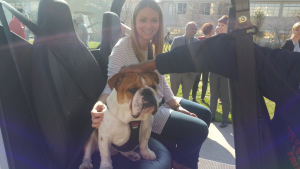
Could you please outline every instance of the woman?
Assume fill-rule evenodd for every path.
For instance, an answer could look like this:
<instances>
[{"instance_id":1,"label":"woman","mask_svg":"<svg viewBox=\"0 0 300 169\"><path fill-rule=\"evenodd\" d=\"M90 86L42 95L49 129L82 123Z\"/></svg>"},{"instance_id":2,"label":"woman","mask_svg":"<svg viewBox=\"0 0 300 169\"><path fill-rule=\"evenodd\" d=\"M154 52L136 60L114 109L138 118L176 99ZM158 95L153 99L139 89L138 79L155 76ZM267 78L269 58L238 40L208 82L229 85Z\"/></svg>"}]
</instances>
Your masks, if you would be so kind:
<instances>
[{"instance_id":1,"label":"woman","mask_svg":"<svg viewBox=\"0 0 300 169\"><path fill-rule=\"evenodd\" d=\"M170 37L170 32L166 32L168 33L164 36L164 47L163 51L165 51L166 48L168 52L169 50L169 42L170 38L169 35Z\"/></svg>"},{"instance_id":2,"label":"woman","mask_svg":"<svg viewBox=\"0 0 300 169\"><path fill-rule=\"evenodd\" d=\"M154 121L152 127L152 136L159 140L167 138L174 140L177 144L176 152L172 154L173 160L172 164L174 168L180 169L185 169L189 168L193 169L197 169L198 158L200 149L202 144L206 138L208 133L208 129L211 119L211 112L206 108L190 101L174 97L174 96L163 75L162 75L155 71L159 77L159 83L157 87L158 95L158 100L160 103L164 99L165 103L158 108L158 112L154 117ZM148 52L153 48L153 56L162 53L163 47L163 19L162 12L158 4L152 0L142 0L137 5L134 11L131 25L132 31L130 35L120 40L113 49L109 58L108 73L108 78L119 72L122 66L139 63L147 60ZM107 98L111 92L110 88L107 85L91 113L92 117L93 127L98 128L103 117L103 113L102 111Z\"/></svg>"},{"instance_id":3,"label":"woman","mask_svg":"<svg viewBox=\"0 0 300 169\"><path fill-rule=\"evenodd\" d=\"M292 35L291 39L286 40L283 44L281 48L282 49L288 50L292 52L300 52L300 40L299 42L300 38L300 22L297 22L297 23L293 25L292 31Z\"/></svg>"},{"instance_id":4,"label":"woman","mask_svg":"<svg viewBox=\"0 0 300 169\"><path fill-rule=\"evenodd\" d=\"M212 113L212 118L214 121L216 113L219 90L219 88L221 92L222 108L222 122L220 125L221 129L222 128L226 127L228 122L228 117L230 109L229 95L229 91L228 78L219 75L214 73L210 73L210 90L211 94L210 99L210 109ZM224 15L218 21L218 25L216 28L216 34L226 33L227 31L227 26L228 16Z\"/></svg>"}]
</instances>

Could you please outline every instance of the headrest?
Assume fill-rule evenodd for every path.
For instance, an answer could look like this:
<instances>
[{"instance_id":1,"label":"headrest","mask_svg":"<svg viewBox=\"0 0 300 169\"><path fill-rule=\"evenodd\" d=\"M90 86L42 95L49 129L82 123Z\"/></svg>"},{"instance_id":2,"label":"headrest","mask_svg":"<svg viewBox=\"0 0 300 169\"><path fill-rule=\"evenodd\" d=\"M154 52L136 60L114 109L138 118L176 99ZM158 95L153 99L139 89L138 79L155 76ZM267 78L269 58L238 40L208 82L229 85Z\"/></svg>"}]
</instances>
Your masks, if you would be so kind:
<instances>
[{"instance_id":1,"label":"headrest","mask_svg":"<svg viewBox=\"0 0 300 169\"><path fill-rule=\"evenodd\" d=\"M37 36L41 36L45 37L53 35L57 36L56 38L61 39L59 38L64 38L67 36L74 36L75 32L75 31L72 18L70 9L68 5L65 1L61 0L41 0L39 4L38 15L37 24L39 28L39 32Z\"/></svg>"},{"instance_id":2,"label":"headrest","mask_svg":"<svg viewBox=\"0 0 300 169\"><path fill-rule=\"evenodd\" d=\"M120 20L118 15L112 12L106 12L103 14L102 33L102 42L106 42L105 43L101 43L100 50L103 48L108 48L112 49L114 46L122 36Z\"/></svg>"}]
</instances>

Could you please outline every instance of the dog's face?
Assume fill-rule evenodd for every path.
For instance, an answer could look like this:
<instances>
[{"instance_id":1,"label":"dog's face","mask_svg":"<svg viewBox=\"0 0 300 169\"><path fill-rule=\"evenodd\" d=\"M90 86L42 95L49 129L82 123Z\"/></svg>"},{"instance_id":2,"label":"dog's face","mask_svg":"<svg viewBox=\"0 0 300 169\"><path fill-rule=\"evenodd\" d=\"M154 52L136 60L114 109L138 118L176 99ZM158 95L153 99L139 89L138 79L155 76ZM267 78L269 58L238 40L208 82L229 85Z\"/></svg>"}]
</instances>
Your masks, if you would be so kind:
<instances>
[{"instance_id":1,"label":"dog's face","mask_svg":"<svg viewBox=\"0 0 300 169\"><path fill-rule=\"evenodd\" d=\"M157 84L159 83L159 79L157 74L153 72L143 74L127 73L118 73L113 76L108 80L108 84L111 89L115 89L117 93L117 102L120 104L129 103L129 107L131 114L134 118L138 118L140 114L145 113L149 113L153 115L157 112L158 103L157 98Z\"/></svg>"}]
</instances>

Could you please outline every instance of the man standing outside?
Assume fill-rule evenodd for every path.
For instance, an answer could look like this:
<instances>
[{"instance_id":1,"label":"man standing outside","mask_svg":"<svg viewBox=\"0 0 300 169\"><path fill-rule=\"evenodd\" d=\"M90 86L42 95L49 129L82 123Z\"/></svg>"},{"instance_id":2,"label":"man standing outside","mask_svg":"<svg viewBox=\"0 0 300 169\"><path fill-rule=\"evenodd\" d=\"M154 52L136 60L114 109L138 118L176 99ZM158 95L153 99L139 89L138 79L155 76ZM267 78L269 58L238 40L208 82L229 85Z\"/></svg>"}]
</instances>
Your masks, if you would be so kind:
<instances>
[{"instance_id":1,"label":"man standing outside","mask_svg":"<svg viewBox=\"0 0 300 169\"><path fill-rule=\"evenodd\" d=\"M196 75L195 81L193 85L192 92L192 101L196 102L196 96L198 89L198 85L200 81L201 75L202 73L202 87L201 100L201 104L203 104L205 103L204 99L206 94L208 81L208 76L209 72L204 70L201 70L197 76ZM201 29L204 35L205 36L198 37L199 40L203 40L208 38L214 35L214 24L212 23L205 23L202 27Z\"/></svg>"},{"instance_id":2,"label":"man standing outside","mask_svg":"<svg viewBox=\"0 0 300 169\"><path fill-rule=\"evenodd\" d=\"M77 35L81 41L82 41L84 45L88 47L89 37L87 27L84 23L83 16L83 14L79 13L76 19L77 26L76 31Z\"/></svg>"},{"instance_id":3,"label":"man standing outside","mask_svg":"<svg viewBox=\"0 0 300 169\"><path fill-rule=\"evenodd\" d=\"M24 39L26 39L25 30L25 28L20 20L14 16L12 20L11 20L9 24L9 28L10 30ZM21 13L23 13L23 9L16 9Z\"/></svg>"},{"instance_id":4,"label":"man standing outside","mask_svg":"<svg viewBox=\"0 0 300 169\"><path fill-rule=\"evenodd\" d=\"M197 74L189 72L190 73L179 73L181 74L176 73L170 74L170 77L171 89L176 97L179 87L181 83L182 87L183 98L188 100L189 99L189 95L194 82L195 78ZM171 46L171 50L172 50L177 47L183 45L193 42L199 41L198 39L194 37L198 29L197 30L197 25L196 23L192 21L193 22L188 22L185 27L185 32L186 32L183 36L175 37Z\"/></svg>"}]
</instances>

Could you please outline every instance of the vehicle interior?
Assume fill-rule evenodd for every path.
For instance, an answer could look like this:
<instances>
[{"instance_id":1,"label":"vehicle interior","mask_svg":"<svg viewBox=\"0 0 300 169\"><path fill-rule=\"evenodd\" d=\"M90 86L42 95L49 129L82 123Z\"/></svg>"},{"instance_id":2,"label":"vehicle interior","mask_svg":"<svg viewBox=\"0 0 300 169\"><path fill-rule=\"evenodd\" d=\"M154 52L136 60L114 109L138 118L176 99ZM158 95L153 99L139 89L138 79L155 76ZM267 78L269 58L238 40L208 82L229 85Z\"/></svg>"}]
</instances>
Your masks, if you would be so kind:
<instances>
[{"instance_id":1,"label":"vehicle interior","mask_svg":"<svg viewBox=\"0 0 300 169\"><path fill-rule=\"evenodd\" d=\"M121 36L120 12L125 0L112 0L111 11L103 13L102 26L102 36L100 48L88 50L77 37L73 26L71 12L68 4L61 0L41 0L38 8L37 25L25 17L13 7L4 1L0 1L0 17L2 25L0 25L0 134L0 150L6 150L0 153L0 169L42 168L53 169L69 169L78 168L81 163L83 147L93 130L89 114L94 104L100 95L106 84L108 59L112 49ZM247 65L244 70L240 70L242 74L247 74L248 81L231 82L233 111L233 121L235 138L236 160L236 168L250 169L269 168L276 168L275 150L263 151L273 141L268 127L260 127L268 123L268 117L257 116L253 111L268 112L264 107L257 106L260 102L255 81L255 63L253 52L249 52L248 59L242 59L238 64ZM167 148L151 137L149 147L157 154L157 160L153 161L141 160L134 163L120 155L112 156L114 169L167 169L171 167L171 156ZM230 22L228 30L240 30L240 42L245 43L251 42L252 34L247 34L247 30L253 29L252 25L237 27L235 22L238 11L243 11L242 15L249 16L249 0L232 0L233 7L229 12ZM4 9L10 12L32 31L35 36L33 45L10 31L4 13ZM94 168L99 168L100 158L99 153L95 153L93 160ZM241 95L250 95L249 100L241 99ZM249 107L243 113L240 109L241 106ZM170 148L175 147L174 143L169 142ZM248 83L253 84L250 91L249 87ZM245 134L250 128L252 132ZM248 7L248 13L243 9ZM259 154L253 158L252 154ZM247 115L247 120L242 118ZM243 51L251 51L251 48ZM246 29L246 33L241 32Z\"/></svg>"}]
</instances>

